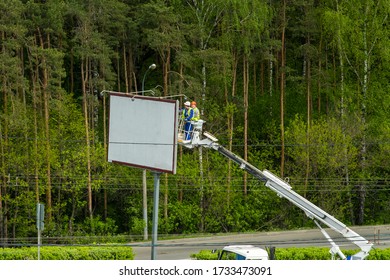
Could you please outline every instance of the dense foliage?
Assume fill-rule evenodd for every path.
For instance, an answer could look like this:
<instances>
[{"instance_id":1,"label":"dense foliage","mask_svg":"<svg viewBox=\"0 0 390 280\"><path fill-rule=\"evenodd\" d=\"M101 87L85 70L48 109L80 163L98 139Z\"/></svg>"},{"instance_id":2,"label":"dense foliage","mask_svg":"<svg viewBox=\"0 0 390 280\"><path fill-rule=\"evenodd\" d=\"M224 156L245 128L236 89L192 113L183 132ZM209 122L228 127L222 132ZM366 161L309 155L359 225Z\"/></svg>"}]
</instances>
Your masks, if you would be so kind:
<instances>
[{"instance_id":1,"label":"dense foliage","mask_svg":"<svg viewBox=\"0 0 390 280\"><path fill-rule=\"evenodd\" d=\"M44 235L49 240L69 236L142 235L144 225L142 213L142 171L106 162L108 101L103 91L138 92L150 64L157 63L157 69L149 71L143 87L158 96L186 96L197 101L208 130L220 139L220 143L261 169L269 169L287 179L296 191L347 224L368 224L389 223L390 109L390 58L389 1L355 0L287 1L197 0L1 0L0 5L0 234L1 243L23 243L36 236L35 206L38 201L45 204L46 214ZM253 231L305 227L313 225L301 211L280 198L214 151L180 149L177 175L161 176L160 234ZM148 211L151 218L153 177L148 171Z\"/></svg>"}]
</instances>

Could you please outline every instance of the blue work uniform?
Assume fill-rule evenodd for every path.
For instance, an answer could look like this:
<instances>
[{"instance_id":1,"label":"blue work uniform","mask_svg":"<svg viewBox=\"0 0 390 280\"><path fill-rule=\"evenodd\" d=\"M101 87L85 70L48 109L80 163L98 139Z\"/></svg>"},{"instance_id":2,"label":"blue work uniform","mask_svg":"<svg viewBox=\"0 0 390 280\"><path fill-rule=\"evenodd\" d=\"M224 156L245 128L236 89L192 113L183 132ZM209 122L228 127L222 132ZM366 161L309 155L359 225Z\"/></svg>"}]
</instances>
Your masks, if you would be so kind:
<instances>
[{"instance_id":1,"label":"blue work uniform","mask_svg":"<svg viewBox=\"0 0 390 280\"><path fill-rule=\"evenodd\" d=\"M192 128L191 119L193 118L194 114L193 109L191 108L186 109L186 107L183 111L183 118L185 122L184 130L185 132L185 140L191 140L191 134Z\"/></svg>"}]
</instances>

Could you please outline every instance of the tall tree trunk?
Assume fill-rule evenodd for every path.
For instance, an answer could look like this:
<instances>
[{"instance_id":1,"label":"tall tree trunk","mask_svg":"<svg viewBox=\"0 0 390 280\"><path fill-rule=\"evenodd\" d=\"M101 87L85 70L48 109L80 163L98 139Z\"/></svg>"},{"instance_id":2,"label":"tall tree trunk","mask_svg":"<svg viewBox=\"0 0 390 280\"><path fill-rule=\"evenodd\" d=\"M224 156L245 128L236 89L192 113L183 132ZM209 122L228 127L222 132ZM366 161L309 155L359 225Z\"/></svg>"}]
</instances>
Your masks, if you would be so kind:
<instances>
[{"instance_id":1,"label":"tall tree trunk","mask_svg":"<svg viewBox=\"0 0 390 280\"><path fill-rule=\"evenodd\" d=\"M169 83L169 76L170 66L171 50L169 47L166 52L165 59L163 57L163 95L166 96L168 95L169 87L168 89Z\"/></svg>"},{"instance_id":2,"label":"tall tree trunk","mask_svg":"<svg viewBox=\"0 0 390 280\"><path fill-rule=\"evenodd\" d=\"M39 98L37 96L37 90L36 86L38 81L36 77L34 77L33 80L33 95L34 125L34 152L35 158L34 163L35 181L35 185L36 201L38 204L40 200L39 181L39 165L38 158L39 148L38 138L39 140L38 133L38 102ZM37 69L35 72L38 75Z\"/></svg>"},{"instance_id":3,"label":"tall tree trunk","mask_svg":"<svg viewBox=\"0 0 390 280\"><path fill-rule=\"evenodd\" d=\"M74 57L73 50L74 52L73 48L71 48L70 53L70 71L69 69L70 75L70 92L73 93L74 93Z\"/></svg>"},{"instance_id":4,"label":"tall tree trunk","mask_svg":"<svg viewBox=\"0 0 390 280\"><path fill-rule=\"evenodd\" d=\"M307 53L305 56L306 72L306 79L307 101L307 118L306 139L306 164L305 181L305 185L304 189L303 196L306 196L306 193L308 189L308 184L310 173L310 142L311 142L310 138L311 116L311 63L310 58ZM308 44L310 44L310 39L308 39Z\"/></svg>"},{"instance_id":5,"label":"tall tree trunk","mask_svg":"<svg viewBox=\"0 0 390 280\"><path fill-rule=\"evenodd\" d=\"M6 190L6 186L7 182L6 177L6 171L5 173L6 168L5 163L6 165L5 154L5 139L6 139L3 134L3 128L2 130L3 125L0 120L0 136L1 168L1 175L0 196L0 238L4 240L4 244L5 242L6 244L7 234L5 219L5 215L4 215L6 208L2 206L5 205L5 200L3 203L3 193L5 196Z\"/></svg>"},{"instance_id":6,"label":"tall tree trunk","mask_svg":"<svg viewBox=\"0 0 390 280\"><path fill-rule=\"evenodd\" d=\"M7 209L6 204L6 200L3 201L3 197L5 197L7 190L6 191L7 185L7 180L6 169L7 171L6 163L7 161L5 152L7 148L8 144L8 126L7 121L8 120L4 119L4 133L3 130L3 121L2 123L3 118L0 119L0 137L1 159L1 173L0 198L0 238L4 238L4 243L7 243L8 234L7 231L7 226L8 228L6 215ZM2 78L2 87L1 89L3 97L3 113L6 117L8 114L8 103L7 84L6 77L5 74ZM1 34L3 42L5 39L5 34L3 31ZM2 53L6 52L5 51L5 47L2 43Z\"/></svg>"},{"instance_id":7,"label":"tall tree trunk","mask_svg":"<svg viewBox=\"0 0 390 280\"><path fill-rule=\"evenodd\" d=\"M365 18L363 28L363 48L364 53L363 68L363 77L361 82L362 90L361 116L362 122L362 126L363 130L361 148L361 168L364 175L367 176L367 164L366 160L367 158L366 127L366 104L368 88L369 61L369 53L367 39L367 32L368 10L369 8L367 4L365 12ZM360 225L364 224L364 212L366 197L366 192L367 186L363 181L359 187L360 201L359 205L358 222Z\"/></svg>"},{"instance_id":8,"label":"tall tree trunk","mask_svg":"<svg viewBox=\"0 0 390 280\"><path fill-rule=\"evenodd\" d=\"M105 95L101 98L103 98L103 136L104 154L105 158L109 158L107 156L108 147L107 140L107 134L108 136L107 129L107 112L106 95ZM104 188L104 218L106 219L108 216L108 199L107 188ZM104 182L107 182L107 169L106 171L107 166L108 165L104 164Z\"/></svg>"},{"instance_id":9,"label":"tall tree trunk","mask_svg":"<svg viewBox=\"0 0 390 280\"><path fill-rule=\"evenodd\" d=\"M264 88L265 82L264 84L265 70L265 64L263 60L261 63L260 79L261 86L261 90L260 93L262 97L264 94Z\"/></svg>"},{"instance_id":10,"label":"tall tree trunk","mask_svg":"<svg viewBox=\"0 0 390 280\"><path fill-rule=\"evenodd\" d=\"M231 107L229 100L228 81L226 77L228 77L227 71L226 64L224 64L224 86L225 100L226 108L228 108L227 114L226 123L228 130L228 147L230 151L232 150L233 128L234 112ZM229 209L230 205L231 179L232 167L231 161L228 161L228 166L227 183L226 181L227 187L227 192L226 201L227 209ZM238 60L234 54L233 57L233 61L232 74L231 95L233 96L235 95L237 66Z\"/></svg>"},{"instance_id":11,"label":"tall tree trunk","mask_svg":"<svg viewBox=\"0 0 390 280\"><path fill-rule=\"evenodd\" d=\"M280 88L280 120L281 144L281 157L280 170L280 174L282 178L284 177L285 159L285 147L284 124L284 113L285 109L284 107L285 99L284 101L285 91L285 60L286 62L285 53L285 39L286 17L286 0L283 1L282 22L282 27L281 46L282 44L281 51L281 65Z\"/></svg>"},{"instance_id":12,"label":"tall tree trunk","mask_svg":"<svg viewBox=\"0 0 390 280\"><path fill-rule=\"evenodd\" d=\"M166 50L165 60L163 60L163 96L167 96L169 92L169 79L170 65L171 51L171 47ZM164 179L164 196L163 207L164 219L168 219L168 198L169 193L168 182L168 174L165 174Z\"/></svg>"},{"instance_id":13,"label":"tall tree trunk","mask_svg":"<svg viewBox=\"0 0 390 280\"><path fill-rule=\"evenodd\" d=\"M122 47L123 49L123 64L124 74L125 86L125 90L126 92L130 92L129 87L129 77L128 73L127 58L126 49L126 45L124 42ZM120 86L120 78L118 78L118 91L120 91L119 84ZM118 68L119 69L120 64L119 66L119 61L118 60ZM118 74L119 74L119 70L118 70Z\"/></svg>"},{"instance_id":14,"label":"tall tree trunk","mask_svg":"<svg viewBox=\"0 0 390 280\"><path fill-rule=\"evenodd\" d=\"M49 94L47 90L47 70L45 70L43 76L43 87L44 105L45 127L45 136L46 158L46 164L47 162L46 171L47 180L46 191L46 211L48 220L50 221L52 217L52 207L51 184L51 156L50 137L50 133L49 120L50 116L49 111Z\"/></svg>"},{"instance_id":15,"label":"tall tree trunk","mask_svg":"<svg viewBox=\"0 0 390 280\"><path fill-rule=\"evenodd\" d=\"M133 51L130 45L128 49L129 50L128 57L128 64L127 62L128 67L127 76L128 74L127 80L128 78L128 92L129 92L133 91L133 85L135 85L135 87L134 91L138 91L137 90L136 85L137 84L136 81L135 76L135 74L133 79L132 77L132 73L134 73L134 68L133 55Z\"/></svg>"},{"instance_id":16,"label":"tall tree trunk","mask_svg":"<svg viewBox=\"0 0 390 280\"><path fill-rule=\"evenodd\" d=\"M232 97L233 101L236 95L237 85L237 77L239 58L237 52L234 52L233 70L232 87ZM230 130L229 137L229 150L232 151L233 147L234 126L234 111L232 111L230 116L229 127L229 132ZM229 167L230 173L232 168L231 161L229 161ZM230 191L228 194L230 200Z\"/></svg>"},{"instance_id":17,"label":"tall tree trunk","mask_svg":"<svg viewBox=\"0 0 390 280\"><path fill-rule=\"evenodd\" d=\"M247 55L243 55L243 83L244 89L243 87L244 107L244 160L247 161L248 159L248 116L249 96L249 64ZM244 172L244 178L243 187L244 194L246 197L247 193L247 172Z\"/></svg>"},{"instance_id":18,"label":"tall tree trunk","mask_svg":"<svg viewBox=\"0 0 390 280\"><path fill-rule=\"evenodd\" d=\"M273 61L271 58L269 61L269 76L268 85L269 95L272 100L273 94L273 80L274 66ZM269 113L270 117L273 117L273 112L272 101L269 109ZM272 51L270 51L270 56L272 55Z\"/></svg>"},{"instance_id":19,"label":"tall tree trunk","mask_svg":"<svg viewBox=\"0 0 390 280\"><path fill-rule=\"evenodd\" d=\"M88 213L92 223L93 214L92 207L92 190L91 169L90 146L89 124L88 103L87 84L90 72L88 60L82 59L81 64L82 87L83 95L83 102L84 124L85 128L86 146L87 170L87 193L88 209Z\"/></svg>"},{"instance_id":20,"label":"tall tree trunk","mask_svg":"<svg viewBox=\"0 0 390 280\"><path fill-rule=\"evenodd\" d=\"M49 221L51 220L52 216L52 196L51 191L52 193L51 186L51 155L50 132L50 124L49 126L50 114L49 103L50 95L48 87L49 83L49 77L47 61L46 57L43 55L41 58L41 64L43 68L42 71L42 90L44 106L44 115L45 137L46 159L46 174L47 178L46 187L46 214ZM38 32L40 43L40 47L43 51L45 48L45 43L49 46L50 44L50 38L48 34L47 41L48 42L44 42L44 40L39 28L38 27Z\"/></svg>"},{"instance_id":21,"label":"tall tree trunk","mask_svg":"<svg viewBox=\"0 0 390 280\"><path fill-rule=\"evenodd\" d=\"M257 72L256 63L253 63L253 90L252 95L253 93L253 99L256 104L257 100Z\"/></svg>"},{"instance_id":22,"label":"tall tree trunk","mask_svg":"<svg viewBox=\"0 0 390 280\"><path fill-rule=\"evenodd\" d=\"M319 76L317 79L317 90L318 94L317 105L318 115L321 115L321 97L322 99L321 93L321 89L322 83L321 85L322 69L322 48L323 40L322 31L318 50L319 54L318 63L318 70Z\"/></svg>"},{"instance_id":23,"label":"tall tree trunk","mask_svg":"<svg viewBox=\"0 0 390 280\"><path fill-rule=\"evenodd\" d=\"M184 66L181 62L179 70L179 74L181 78L181 80L179 88L179 95L182 95L183 93L183 86L184 78L183 74L184 70ZM182 182L179 182L180 185L178 199L180 203L183 201L184 193L182 185L183 185ZM180 144L179 147L179 157L181 163L183 159L183 148ZM203 209L203 205L202 208L200 209Z\"/></svg>"},{"instance_id":24,"label":"tall tree trunk","mask_svg":"<svg viewBox=\"0 0 390 280\"><path fill-rule=\"evenodd\" d=\"M36 201L38 204L40 200L39 193L39 174L38 151L38 103L39 99L37 95L39 86L39 73L38 64L34 65L32 55L30 52L28 58L30 69L32 69L31 73L32 87L32 99L33 107L34 129L34 145L33 149L34 161L34 169L35 191ZM34 61L38 61L36 56Z\"/></svg>"},{"instance_id":25,"label":"tall tree trunk","mask_svg":"<svg viewBox=\"0 0 390 280\"><path fill-rule=\"evenodd\" d=\"M340 111L342 130L345 132L347 128L346 119L345 105L344 100L345 91L344 80L345 77L344 72L344 59L343 54L344 50L341 41L341 27L338 23L337 36L337 48L338 52L339 64L338 68L340 73L340 92L341 96L340 101ZM352 200L352 196L349 179L349 167L348 152L346 148L344 148L344 161L345 166L344 168L345 184L348 190L349 209L350 219L353 225L355 223L355 217ZM338 13L340 13L338 4L338 0L336 3L336 9ZM347 133L343 133L344 139ZM336 73L336 68L335 70ZM336 83L336 78L335 81Z\"/></svg>"}]
</instances>

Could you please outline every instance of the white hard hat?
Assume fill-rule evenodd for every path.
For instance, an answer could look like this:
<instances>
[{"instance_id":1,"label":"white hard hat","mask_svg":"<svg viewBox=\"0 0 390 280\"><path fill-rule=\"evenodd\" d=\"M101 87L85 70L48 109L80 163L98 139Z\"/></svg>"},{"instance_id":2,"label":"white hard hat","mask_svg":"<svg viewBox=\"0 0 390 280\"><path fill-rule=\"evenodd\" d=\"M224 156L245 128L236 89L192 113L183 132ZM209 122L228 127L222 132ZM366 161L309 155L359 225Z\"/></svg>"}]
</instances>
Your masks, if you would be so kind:
<instances>
[{"instance_id":1,"label":"white hard hat","mask_svg":"<svg viewBox=\"0 0 390 280\"><path fill-rule=\"evenodd\" d=\"M186 106L190 106L192 104L188 101L187 101L183 104Z\"/></svg>"}]
</instances>

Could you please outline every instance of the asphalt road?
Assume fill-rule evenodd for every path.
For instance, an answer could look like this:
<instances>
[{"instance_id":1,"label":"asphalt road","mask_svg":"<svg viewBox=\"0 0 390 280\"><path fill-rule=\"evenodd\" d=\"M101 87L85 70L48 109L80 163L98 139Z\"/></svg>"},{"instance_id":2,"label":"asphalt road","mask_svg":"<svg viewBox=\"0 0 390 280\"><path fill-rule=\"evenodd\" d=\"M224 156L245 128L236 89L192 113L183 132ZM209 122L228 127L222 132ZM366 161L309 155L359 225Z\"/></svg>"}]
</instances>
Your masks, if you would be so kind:
<instances>
[{"instance_id":1,"label":"asphalt road","mask_svg":"<svg viewBox=\"0 0 390 280\"><path fill-rule=\"evenodd\" d=\"M306 230L300 230L277 232L266 232L237 234L215 235L203 237L174 239L168 240L158 240L155 250L157 260L171 260L190 259L192 254L198 253L202 250L220 249L227 245L234 244L248 244L260 246L260 247L273 246L277 248L296 247L330 247L329 243L322 234L319 229L310 229ZM383 225L379 226L372 226L350 227L353 231L358 233L374 244L374 248L385 248L390 247L390 225ZM151 242L130 243L135 254L135 260L151 260ZM358 249L355 245L339 234L330 229L325 229L336 244L342 249Z\"/></svg>"}]
</instances>

